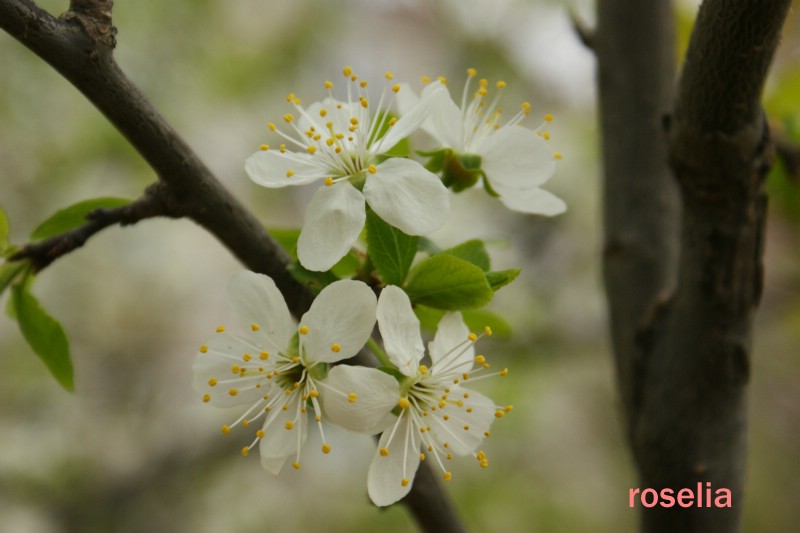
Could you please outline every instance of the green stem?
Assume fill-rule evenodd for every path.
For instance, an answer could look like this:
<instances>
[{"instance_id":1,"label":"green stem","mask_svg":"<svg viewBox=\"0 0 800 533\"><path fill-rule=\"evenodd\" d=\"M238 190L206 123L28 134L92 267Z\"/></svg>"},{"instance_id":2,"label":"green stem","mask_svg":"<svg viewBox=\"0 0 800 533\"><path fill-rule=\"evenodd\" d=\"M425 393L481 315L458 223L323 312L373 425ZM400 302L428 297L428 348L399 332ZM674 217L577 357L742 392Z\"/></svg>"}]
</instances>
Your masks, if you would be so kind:
<instances>
[{"instance_id":1,"label":"green stem","mask_svg":"<svg viewBox=\"0 0 800 533\"><path fill-rule=\"evenodd\" d=\"M394 367L387 355L381 346L371 337L367 340L367 345L374 355L378 359L382 366Z\"/></svg>"}]
</instances>

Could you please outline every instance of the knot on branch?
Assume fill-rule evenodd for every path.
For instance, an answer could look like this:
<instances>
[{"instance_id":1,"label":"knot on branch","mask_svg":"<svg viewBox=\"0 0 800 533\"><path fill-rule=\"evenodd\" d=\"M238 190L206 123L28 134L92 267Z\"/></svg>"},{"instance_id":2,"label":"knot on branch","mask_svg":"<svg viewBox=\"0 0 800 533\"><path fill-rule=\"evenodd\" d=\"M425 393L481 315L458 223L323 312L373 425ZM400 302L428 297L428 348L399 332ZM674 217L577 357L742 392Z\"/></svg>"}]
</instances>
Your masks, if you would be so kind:
<instances>
[{"instance_id":1,"label":"knot on branch","mask_svg":"<svg viewBox=\"0 0 800 533\"><path fill-rule=\"evenodd\" d=\"M66 21L70 21L74 20L78 22L90 38L97 44L101 44L111 49L115 48L117 28L112 25L112 16L113 0L71 0L69 10L61 17Z\"/></svg>"}]
</instances>

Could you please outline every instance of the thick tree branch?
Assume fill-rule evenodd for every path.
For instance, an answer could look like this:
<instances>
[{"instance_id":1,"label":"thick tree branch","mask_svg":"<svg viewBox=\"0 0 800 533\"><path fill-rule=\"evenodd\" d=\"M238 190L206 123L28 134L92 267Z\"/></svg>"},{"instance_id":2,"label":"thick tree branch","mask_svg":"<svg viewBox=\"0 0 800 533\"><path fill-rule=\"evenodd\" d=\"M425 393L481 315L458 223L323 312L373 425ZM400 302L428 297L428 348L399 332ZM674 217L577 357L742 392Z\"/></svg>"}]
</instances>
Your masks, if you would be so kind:
<instances>
[{"instance_id":1,"label":"thick tree branch","mask_svg":"<svg viewBox=\"0 0 800 533\"><path fill-rule=\"evenodd\" d=\"M0 26L59 72L92 102L127 139L156 172L160 181L165 185L172 203L171 214L190 218L210 232L250 270L269 275L283 294L292 313L299 316L309 309L314 294L294 279L287 271L288 256L266 232L256 218L235 199L125 75L112 56L115 32L110 19L113 2L109 0L72 0L69 12L57 20L30 0L0 0ZM421 463L411 494L405 500L424 531L463 531L452 504L436 483L424 483L434 478L427 463Z\"/></svg>"}]
</instances>

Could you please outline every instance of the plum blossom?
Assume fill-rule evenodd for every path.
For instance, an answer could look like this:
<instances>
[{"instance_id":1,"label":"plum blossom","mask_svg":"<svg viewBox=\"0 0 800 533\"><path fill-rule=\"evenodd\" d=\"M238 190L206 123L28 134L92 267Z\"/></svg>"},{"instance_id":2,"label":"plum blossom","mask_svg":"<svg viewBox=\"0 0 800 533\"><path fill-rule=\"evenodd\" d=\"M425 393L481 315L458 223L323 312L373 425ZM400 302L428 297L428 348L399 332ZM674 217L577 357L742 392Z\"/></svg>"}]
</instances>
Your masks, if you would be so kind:
<instances>
[{"instance_id":1,"label":"plum blossom","mask_svg":"<svg viewBox=\"0 0 800 533\"><path fill-rule=\"evenodd\" d=\"M401 157L385 158L385 154L420 126L427 115L431 101L439 92L434 88L407 108L400 118L391 117L388 109L401 87L394 83L388 91L385 87L376 105L369 97L366 82L353 73L349 66L342 69L347 82L347 99L342 101L333 98L333 82L325 81L328 97L305 108L293 93L286 98L297 114L288 113L282 117L290 133L283 132L272 122L268 127L286 141L276 149L265 144L245 162L245 171L255 183L272 188L307 184L323 179L325 186L317 190L310 202L297 246L298 259L305 268L316 271L328 270L345 255L357 239L364 225L366 216L365 201L381 219L411 235L426 235L440 228L449 216L449 199L446 189L438 178L417 162ZM393 80L392 73L386 73L387 80Z\"/></svg>"},{"instance_id":2,"label":"plum blossom","mask_svg":"<svg viewBox=\"0 0 800 533\"><path fill-rule=\"evenodd\" d=\"M475 354L474 344L478 337L467 329L459 313L448 313L441 319L434 340L427 345L431 362L430 367L420 363L425 353L418 320L412 310L408 296L399 287L389 286L382 291L377 308L378 323L388 358L397 368L397 377L376 369L340 365L333 368L324 382L324 389L338 390L339 394L326 394L321 404L331 422L349 429L370 433L382 433L368 472L368 492L371 499L378 506L390 505L405 496L410 490L420 461L430 460L442 470L445 481L453 477L445 463L455 455L473 455L485 469L488 465L486 454L478 449L484 438L488 437L491 423L511 410L511 406L499 407L488 397L463 386L466 381L472 382L496 375L506 376L508 369L489 374L485 356ZM359 398L354 402L346 401L351 394Z\"/></svg>"},{"instance_id":3,"label":"plum blossom","mask_svg":"<svg viewBox=\"0 0 800 533\"><path fill-rule=\"evenodd\" d=\"M438 142L439 149L423 154L432 157L427 166L435 171L442 170L444 183L456 191L471 187L483 176L483 185L490 194L497 196L506 207L519 212L552 216L564 212L567 206L561 199L539 187L551 178L555 170L555 161L561 158L561 153L551 151L548 142L550 135L543 127L554 119L551 114L546 115L542 124L535 131L519 125L532 109L528 102L522 104L520 111L503 124L499 123L504 111L499 105L501 95L507 84L502 81L497 82L495 98L488 100L488 80L480 79L477 90L470 94L471 80L477 76L475 69L468 69L468 75L459 107L442 88L446 80L440 78L432 83L426 78L422 79L427 83L419 98L410 90L398 93L399 110L412 109L422 101L435 100L430 106L430 115L421 127Z\"/></svg>"},{"instance_id":4,"label":"plum blossom","mask_svg":"<svg viewBox=\"0 0 800 533\"><path fill-rule=\"evenodd\" d=\"M376 315L376 298L371 289L362 282L350 280L336 281L323 289L298 324L294 321L282 296L272 279L263 275L243 271L233 278L229 286L230 305L243 332L239 334L230 334L220 325L217 333L201 345L193 363L193 386L205 402L218 407L244 406L244 413L232 423L221 428L225 435L238 425L246 427L256 422L260 425L251 443L242 449L243 456L258 443L262 467L276 475L290 456L294 456L292 467L300 469L301 449L306 438L309 421L307 410L311 405L323 442L322 451L327 454L331 449L323 434L319 401L319 384L331 363L352 357L364 346L374 326Z\"/></svg>"}]
</instances>

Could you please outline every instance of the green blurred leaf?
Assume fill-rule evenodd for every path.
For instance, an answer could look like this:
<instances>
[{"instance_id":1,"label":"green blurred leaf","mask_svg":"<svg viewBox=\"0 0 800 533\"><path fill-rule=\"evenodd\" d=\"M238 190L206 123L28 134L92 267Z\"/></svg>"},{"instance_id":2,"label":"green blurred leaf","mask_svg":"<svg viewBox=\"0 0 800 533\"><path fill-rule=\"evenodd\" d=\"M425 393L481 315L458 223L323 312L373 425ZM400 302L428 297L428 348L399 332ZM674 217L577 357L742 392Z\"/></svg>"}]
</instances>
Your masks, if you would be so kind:
<instances>
[{"instance_id":1,"label":"green blurred leaf","mask_svg":"<svg viewBox=\"0 0 800 533\"><path fill-rule=\"evenodd\" d=\"M519 275L520 271L519 269L510 269L506 270L487 272L485 275L488 283L495 292L504 286L512 282Z\"/></svg>"},{"instance_id":2,"label":"green blurred leaf","mask_svg":"<svg viewBox=\"0 0 800 533\"><path fill-rule=\"evenodd\" d=\"M34 230L31 235L31 239L35 241L49 238L63 233L83 225L87 221L86 216L95 209L104 208L109 209L121 207L130 203L130 200L119 198L105 197L82 201L60 210L47 219Z\"/></svg>"},{"instance_id":3,"label":"green blurred leaf","mask_svg":"<svg viewBox=\"0 0 800 533\"><path fill-rule=\"evenodd\" d=\"M322 272L318 272L307 270L298 262L293 262L287 266L287 270L297 281L306 286L316 293L318 293L326 286L338 279L334 274L329 271Z\"/></svg>"},{"instance_id":4,"label":"green blurred leaf","mask_svg":"<svg viewBox=\"0 0 800 533\"><path fill-rule=\"evenodd\" d=\"M8 262L0 266L0 294L16 279L21 272L29 266L29 261L16 261L14 262Z\"/></svg>"},{"instance_id":5,"label":"green blurred leaf","mask_svg":"<svg viewBox=\"0 0 800 533\"><path fill-rule=\"evenodd\" d=\"M418 237L408 235L384 221L370 209L367 210L366 228L367 232L367 251L374 265L385 284L400 286L404 282L417 250Z\"/></svg>"},{"instance_id":6,"label":"green blurred leaf","mask_svg":"<svg viewBox=\"0 0 800 533\"><path fill-rule=\"evenodd\" d=\"M296 246L301 230L298 228L268 228L267 231L269 235L275 239L278 243L293 259L297 260L296 251Z\"/></svg>"},{"instance_id":7,"label":"green blurred leaf","mask_svg":"<svg viewBox=\"0 0 800 533\"><path fill-rule=\"evenodd\" d=\"M487 304L493 296L493 292L482 270L469 262L449 254L439 254L423 261L412 270L405 290L413 302L440 309L454 310L480 307Z\"/></svg>"},{"instance_id":8,"label":"green blurred leaf","mask_svg":"<svg viewBox=\"0 0 800 533\"><path fill-rule=\"evenodd\" d=\"M441 253L455 256L465 260L479 267L482 271L487 272L490 268L490 258L485 248L485 244L480 239L472 239L451 248L444 250Z\"/></svg>"},{"instance_id":9,"label":"green blurred leaf","mask_svg":"<svg viewBox=\"0 0 800 533\"><path fill-rule=\"evenodd\" d=\"M419 237L417 247L418 251L425 253L429 255L435 255L441 252L443 250L430 239L426 237L422 236Z\"/></svg>"},{"instance_id":10,"label":"green blurred leaf","mask_svg":"<svg viewBox=\"0 0 800 533\"><path fill-rule=\"evenodd\" d=\"M9 246L9 224L8 219L5 213L1 207L0 209L0 253L3 253Z\"/></svg>"},{"instance_id":11,"label":"green blurred leaf","mask_svg":"<svg viewBox=\"0 0 800 533\"><path fill-rule=\"evenodd\" d=\"M511 327L505 319L495 313L482 309L462 310L462 317L468 328L472 331L482 331L486 326L490 327L494 338L507 339L511 337ZM435 331L438 324L441 319L445 314L445 310L435 309L422 305L418 305L414 307L414 311L420 322L422 328L431 331Z\"/></svg>"},{"instance_id":12,"label":"green blurred leaf","mask_svg":"<svg viewBox=\"0 0 800 533\"><path fill-rule=\"evenodd\" d=\"M45 364L53 376L65 389L70 391L74 390L73 377L73 370L67 337L62 327L54 318L47 314L29 290L29 283L20 283L12 287L12 297L14 310L21 332L31 348Z\"/></svg>"}]
</instances>

